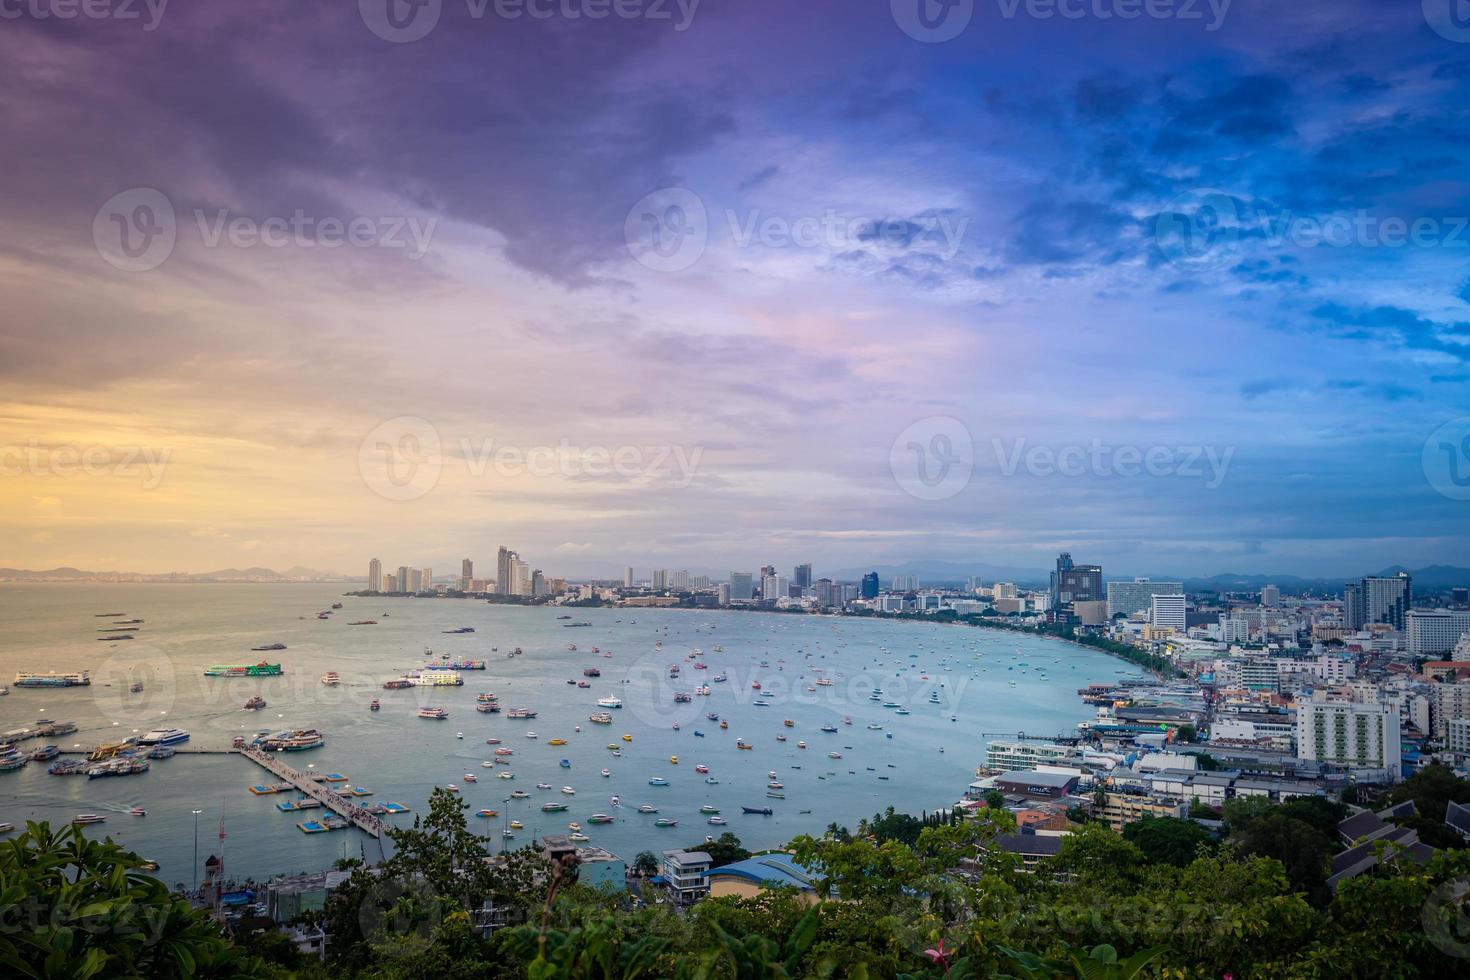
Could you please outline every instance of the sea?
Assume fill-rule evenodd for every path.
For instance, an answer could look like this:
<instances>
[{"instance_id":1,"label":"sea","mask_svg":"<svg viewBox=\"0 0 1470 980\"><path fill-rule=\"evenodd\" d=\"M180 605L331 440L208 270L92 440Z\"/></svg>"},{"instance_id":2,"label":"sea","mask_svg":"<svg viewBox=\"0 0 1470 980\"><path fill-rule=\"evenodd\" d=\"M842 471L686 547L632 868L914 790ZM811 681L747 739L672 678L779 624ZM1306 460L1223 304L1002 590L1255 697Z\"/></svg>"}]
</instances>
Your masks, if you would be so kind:
<instances>
[{"instance_id":1,"label":"sea","mask_svg":"<svg viewBox=\"0 0 1470 980\"><path fill-rule=\"evenodd\" d=\"M379 859L378 842L357 829L306 835L296 824L324 812L281 813L275 805L297 794L254 796L248 787L277 780L245 757L218 751L265 730L319 728L325 746L283 757L298 769L341 774L372 793L363 803L398 801L411 809L386 821L410 827L434 788L455 785L492 850L520 846L578 823L591 842L631 862L639 851L691 846L730 830L750 849L773 847L836 823L847 827L890 806L909 813L947 808L962 796L992 739L1069 733L1091 712L1076 693L1087 684L1143 676L1134 666L1073 643L1011 632L914 621L733 611L501 606L471 599L350 597L336 584L26 584L0 585L0 684L0 732L46 720L75 722L79 731L54 740L63 750L82 750L167 726L191 733L181 752L138 775L107 778L49 775L45 761L0 776L0 822L68 821L83 811L107 817L90 828L159 863L163 880L192 887L207 856L223 857L226 877L242 881L327 868L339 857ZM383 682L442 658L485 661L486 670L460 671L463 687L384 690ZM19 689L12 678L19 671L91 671L89 687ZM206 666L263 661L283 664L284 675L269 678L209 678ZM116 619L142 619L132 641L98 640ZM612 726L589 721L606 695L621 699ZM502 714L476 712L479 692L497 694ZM516 706L536 711L535 719L513 721L503 712ZM425 705L445 708L447 721L418 718ZM711 824L701 806L717 807L724 824ZM262 711L241 707L255 694L268 702ZM541 811L547 801L570 804L562 814ZM281 652L251 652L270 642L287 645ZM338 687L320 682L328 670L341 675ZM611 824L590 824L593 813L614 816ZM772 809L771 815L744 814L741 806ZM513 751L495 766L495 748ZM26 752L46 742L19 742Z\"/></svg>"}]
</instances>

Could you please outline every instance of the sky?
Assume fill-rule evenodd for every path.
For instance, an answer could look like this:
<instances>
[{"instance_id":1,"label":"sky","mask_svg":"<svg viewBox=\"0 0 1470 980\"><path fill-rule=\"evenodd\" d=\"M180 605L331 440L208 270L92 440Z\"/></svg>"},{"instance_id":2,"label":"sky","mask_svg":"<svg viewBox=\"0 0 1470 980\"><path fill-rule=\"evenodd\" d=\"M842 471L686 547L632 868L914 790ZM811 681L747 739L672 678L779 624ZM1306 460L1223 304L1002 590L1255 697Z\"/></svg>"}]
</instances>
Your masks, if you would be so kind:
<instances>
[{"instance_id":1,"label":"sky","mask_svg":"<svg viewBox=\"0 0 1470 980\"><path fill-rule=\"evenodd\" d=\"M607 574L624 566L725 569L811 561L821 570L938 559L1043 568L1062 550L1116 573L1355 575L1392 565L1470 564L1470 25L1446 1L1070 0L341 0L233 5L129 0L5 0L0 23L0 567L196 571L257 565L363 572L370 557L453 573L464 555L489 568L501 543L553 575Z\"/></svg>"}]
</instances>

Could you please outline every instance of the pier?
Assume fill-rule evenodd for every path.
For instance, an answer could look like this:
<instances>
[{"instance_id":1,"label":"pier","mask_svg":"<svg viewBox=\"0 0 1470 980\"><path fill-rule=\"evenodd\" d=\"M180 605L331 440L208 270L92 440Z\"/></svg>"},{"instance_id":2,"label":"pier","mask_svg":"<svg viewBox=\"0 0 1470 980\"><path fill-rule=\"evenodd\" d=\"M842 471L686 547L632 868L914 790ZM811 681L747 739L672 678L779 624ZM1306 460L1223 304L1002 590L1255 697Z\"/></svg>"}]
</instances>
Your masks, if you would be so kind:
<instances>
[{"instance_id":1,"label":"pier","mask_svg":"<svg viewBox=\"0 0 1470 980\"><path fill-rule=\"evenodd\" d=\"M342 796L316 780L310 775L293 768L276 756L256 748L246 746L233 750L268 771L282 781L289 783L306 796L316 800L377 840L381 853L387 825L375 816L365 811L355 800Z\"/></svg>"}]
</instances>

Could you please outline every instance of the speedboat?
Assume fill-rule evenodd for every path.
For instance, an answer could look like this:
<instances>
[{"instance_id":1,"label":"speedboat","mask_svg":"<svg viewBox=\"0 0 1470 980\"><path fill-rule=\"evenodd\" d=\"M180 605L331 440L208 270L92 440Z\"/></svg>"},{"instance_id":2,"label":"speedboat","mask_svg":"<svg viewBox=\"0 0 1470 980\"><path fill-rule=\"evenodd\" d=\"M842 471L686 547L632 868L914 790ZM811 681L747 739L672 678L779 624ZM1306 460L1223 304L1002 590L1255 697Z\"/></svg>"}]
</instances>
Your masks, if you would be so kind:
<instances>
[{"instance_id":1,"label":"speedboat","mask_svg":"<svg viewBox=\"0 0 1470 980\"><path fill-rule=\"evenodd\" d=\"M471 773L465 773L463 776L464 781L469 782L477 782L478 777Z\"/></svg>"},{"instance_id":2,"label":"speedboat","mask_svg":"<svg viewBox=\"0 0 1470 980\"><path fill-rule=\"evenodd\" d=\"M724 825L728 822L721 816L716 815L708 818L707 822L711 825L715 825L717 826Z\"/></svg>"},{"instance_id":3,"label":"speedboat","mask_svg":"<svg viewBox=\"0 0 1470 980\"><path fill-rule=\"evenodd\" d=\"M698 764L695 766L695 770L697 773L706 774L709 772L709 768L703 764Z\"/></svg>"},{"instance_id":4,"label":"speedboat","mask_svg":"<svg viewBox=\"0 0 1470 980\"><path fill-rule=\"evenodd\" d=\"M666 786L670 785L668 780L662 777L653 777L648 780L649 785L654 786Z\"/></svg>"},{"instance_id":5,"label":"speedboat","mask_svg":"<svg viewBox=\"0 0 1470 980\"><path fill-rule=\"evenodd\" d=\"M572 787L568 786L563 786L560 791L563 795L575 795L575 791Z\"/></svg>"},{"instance_id":6,"label":"speedboat","mask_svg":"<svg viewBox=\"0 0 1470 980\"><path fill-rule=\"evenodd\" d=\"M638 807L638 812L646 814L654 814L658 812L658 808L649 804L643 804Z\"/></svg>"},{"instance_id":7,"label":"speedboat","mask_svg":"<svg viewBox=\"0 0 1470 980\"><path fill-rule=\"evenodd\" d=\"M601 771L601 775L606 778L611 776L610 770L604 767Z\"/></svg>"},{"instance_id":8,"label":"speedboat","mask_svg":"<svg viewBox=\"0 0 1470 980\"><path fill-rule=\"evenodd\" d=\"M538 782L535 787L539 790L547 790L552 788L550 784L545 782Z\"/></svg>"}]
</instances>

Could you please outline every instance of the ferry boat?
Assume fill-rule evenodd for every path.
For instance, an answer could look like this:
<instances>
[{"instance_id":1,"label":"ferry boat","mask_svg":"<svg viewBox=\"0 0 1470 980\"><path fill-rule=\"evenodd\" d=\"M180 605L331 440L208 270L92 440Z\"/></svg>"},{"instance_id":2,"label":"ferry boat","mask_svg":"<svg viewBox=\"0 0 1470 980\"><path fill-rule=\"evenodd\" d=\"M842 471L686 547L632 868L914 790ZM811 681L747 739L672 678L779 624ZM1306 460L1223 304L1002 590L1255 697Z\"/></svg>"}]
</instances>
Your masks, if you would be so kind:
<instances>
[{"instance_id":1,"label":"ferry boat","mask_svg":"<svg viewBox=\"0 0 1470 980\"><path fill-rule=\"evenodd\" d=\"M105 822L106 818L105 815L86 813L79 814L71 821L73 825L87 825Z\"/></svg>"},{"instance_id":2,"label":"ferry boat","mask_svg":"<svg viewBox=\"0 0 1470 980\"><path fill-rule=\"evenodd\" d=\"M151 764L145 759L126 757L119 757L108 762L88 769L87 773L88 779L132 775L147 772Z\"/></svg>"},{"instance_id":3,"label":"ferry boat","mask_svg":"<svg viewBox=\"0 0 1470 980\"><path fill-rule=\"evenodd\" d=\"M174 728L151 730L137 739L138 745L173 745L188 741L190 737L189 732Z\"/></svg>"},{"instance_id":4,"label":"ferry boat","mask_svg":"<svg viewBox=\"0 0 1470 980\"><path fill-rule=\"evenodd\" d=\"M257 695L250 698L244 703L243 708L246 710L259 710L267 707L267 703L264 699Z\"/></svg>"},{"instance_id":5,"label":"ferry boat","mask_svg":"<svg viewBox=\"0 0 1470 980\"><path fill-rule=\"evenodd\" d=\"M0 745L0 772L16 771L22 768L29 762L29 758L18 751L13 744Z\"/></svg>"},{"instance_id":6,"label":"ferry boat","mask_svg":"<svg viewBox=\"0 0 1470 980\"><path fill-rule=\"evenodd\" d=\"M501 709L500 705L496 702L492 701L480 701L476 703L476 711L482 713L500 713Z\"/></svg>"},{"instance_id":7,"label":"ferry boat","mask_svg":"<svg viewBox=\"0 0 1470 980\"><path fill-rule=\"evenodd\" d=\"M815 686L822 687L832 687L834 682L829 678L822 677L815 681Z\"/></svg>"},{"instance_id":8,"label":"ferry boat","mask_svg":"<svg viewBox=\"0 0 1470 980\"><path fill-rule=\"evenodd\" d=\"M339 674L334 671L329 671L321 676L320 681L323 685L330 686L338 686L341 681Z\"/></svg>"},{"instance_id":9,"label":"ferry boat","mask_svg":"<svg viewBox=\"0 0 1470 980\"><path fill-rule=\"evenodd\" d=\"M612 724L613 718L611 714L607 712L598 712L589 716L589 721L598 724L603 724L608 725Z\"/></svg>"},{"instance_id":10,"label":"ferry boat","mask_svg":"<svg viewBox=\"0 0 1470 980\"><path fill-rule=\"evenodd\" d=\"M448 712L444 709L436 707L424 707L419 709L418 713L418 717L427 719L438 720L447 720L448 716Z\"/></svg>"},{"instance_id":11,"label":"ferry boat","mask_svg":"<svg viewBox=\"0 0 1470 980\"><path fill-rule=\"evenodd\" d=\"M464 682L457 672L442 670L411 671L405 678L414 686L462 686Z\"/></svg>"},{"instance_id":12,"label":"ferry boat","mask_svg":"<svg viewBox=\"0 0 1470 980\"><path fill-rule=\"evenodd\" d=\"M459 660L457 661L441 661L425 664L422 669L432 671L459 670L486 670L486 663L482 660Z\"/></svg>"},{"instance_id":13,"label":"ferry boat","mask_svg":"<svg viewBox=\"0 0 1470 980\"><path fill-rule=\"evenodd\" d=\"M586 677L593 678L602 676L599 668L594 667L584 668L582 673Z\"/></svg>"},{"instance_id":14,"label":"ferry boat","mask_svg":"<svg viewBox=\"0 0 1470 980\"><path fill-rule=\"evenodd\" d=\"M601 708L618 709L622 708L623 702L615 696L608 695L597 700L596 704Z\"/></svg>"},{"instance_id":15,"label":"ferry boat","mask_svg":"<svg viewBox=\"0 0 1470 980\"><path fill-rule=\"evenodd\" d=\"M147 758L155 760L165 760L173 757L176 753L172 747L167 745L156 745L147 752Z\"/></svg>"},{"instance_id":16,"label":"ferry boat","mask_svg":"<svg viewBox=\"0 0 1470 980\"><path fill-rule=\"evenodd\" d=\"M384 689L393 690L406 689L414 686L413 681L407 678L396 678L384 682L382 686Z\"/></svg>"},{"instance_id":17,"label":"ferry boat","mask_svg":"<svg viewBox=\"0 0 1470 980\"><path fill-rule=\"evenodd\" d=\"M533 719L537 717L537 712L532 710L521 708L514 708L505 713L508 719Z\"/></svg>"},{"instance_id":18,"label":"ferry boat","mask_svg":"<svg viewBox=\"0 0 1470 980\"><path fill-rule=\"evenodd\" d=\"M33 751L30 755L30 760L40 762L49 761L55 758L59 755L60 751L59 747L55 745L48 745L40 749Z\"/></svg>"},{"instance_id":19,"label":"ferry boat","mask_svg":"<svg viewBox=\"0 0 1470 980\"><path fill-rule=\"evenodd\" d=\"M281 664L262 661L252 665L236 665L222 664L212 665L204 670L204 676L213 677L241 677L278 676L284 674Z\"/></svg>"},{"instance_id":20,"label":"ferry boat","mask_svg":"<svg viewBox=\"0 0 1470 980\"><path fill-rule=\"evenodd\" d=\"M277 752L301 751L323 747L325 738L317 729L298 729L284 731L271 735L258 736L252 743L264 751Z\"/></svg>"},{"instance_id":21,"label":"ferry boat","mask_svg":"<svg viewBox=\"0 0 1470 980\"><path fill-rule=\"evenodd\" d=\"M17 672L13 684L18 687L56 687L89 686L91 682L89 671L71 672L48 671L44 673L34 672Z\"/></svg>"}]
</instances>

